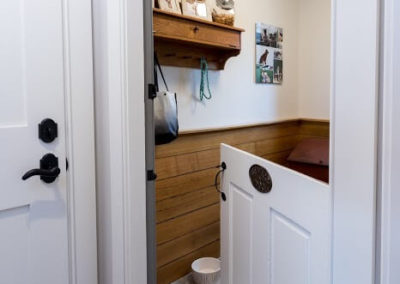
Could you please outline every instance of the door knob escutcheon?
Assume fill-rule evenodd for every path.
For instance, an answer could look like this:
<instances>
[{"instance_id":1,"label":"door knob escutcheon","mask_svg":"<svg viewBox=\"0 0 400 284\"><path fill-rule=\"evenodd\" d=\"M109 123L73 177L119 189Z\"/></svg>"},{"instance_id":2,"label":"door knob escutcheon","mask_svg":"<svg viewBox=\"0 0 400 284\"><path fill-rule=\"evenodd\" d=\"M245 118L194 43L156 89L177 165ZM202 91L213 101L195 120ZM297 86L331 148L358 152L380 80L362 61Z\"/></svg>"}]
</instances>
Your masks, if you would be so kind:
<instances>
[{"instance_id":1,"label":"door knob escutcheon","mask_svg":"<svg viewBox=\"0 0 400 284\"><path fill-rule=\"evenodd\" d=\"M39 135L39 139L46 143L50 143L54 141L58 136L58 127L57 123L53 120L49 118L45 118L47 119L42 120L38 127Z\"/></svg>"}]
</instances>

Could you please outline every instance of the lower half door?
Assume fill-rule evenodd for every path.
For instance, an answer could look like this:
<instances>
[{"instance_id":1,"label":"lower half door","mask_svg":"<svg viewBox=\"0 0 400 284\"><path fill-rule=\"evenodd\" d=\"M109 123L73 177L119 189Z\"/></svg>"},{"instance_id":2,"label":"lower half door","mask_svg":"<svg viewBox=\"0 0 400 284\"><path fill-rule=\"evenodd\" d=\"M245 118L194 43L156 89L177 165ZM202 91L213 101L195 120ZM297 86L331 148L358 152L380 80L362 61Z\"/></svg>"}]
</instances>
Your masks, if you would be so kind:
<instances>
[{"instance_id":1,"label":"lower half door","mask_svg":"<svg viewBox=\"0 0 400 284\"><path fill-rule=\"evenodd\" d=\"M331 193L328 185L258 157L226 145L221 145L221 158L227 167L223 175L222 188L227 196L227 201L221 203L221 244L222 270L222 284L330 284L331 250Z\"/></svg>"}]
</instances>

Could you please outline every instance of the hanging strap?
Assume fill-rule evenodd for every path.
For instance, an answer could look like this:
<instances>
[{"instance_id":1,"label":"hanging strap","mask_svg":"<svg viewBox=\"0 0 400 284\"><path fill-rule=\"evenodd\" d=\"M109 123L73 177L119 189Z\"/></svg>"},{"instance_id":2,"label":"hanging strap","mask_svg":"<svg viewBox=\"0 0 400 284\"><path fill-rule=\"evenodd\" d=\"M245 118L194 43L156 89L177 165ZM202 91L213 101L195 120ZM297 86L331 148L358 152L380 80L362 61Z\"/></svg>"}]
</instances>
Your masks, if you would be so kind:
<instances>
[{"instance_id":1,"label":"hanging strap","mask_svg":"<svg viewBox=\"0 0 400 284\"><path fill-rule=\"evenodd\" d=\"M158 68L165 86L167 91L169 91L169 89L164 76L162 69L160 64L156 53L154 53L154 76L156 91L159 91L158 75L157 68Z\"/></svg>"},{"instance_id":2,"label":"hanging strap","mask_svg":"<svg viewBox=\"0 0 400 284\"><path fill-rule=\"evenodd\" d=\"M209 101L212 97L212 96L209 85L208 70L208 65L207 61L203 56L201 59L201 74L200 93L200 99L202 102L204 98L208 99ZM206 95L205 88L205 83L207 86L208 96Z\"/></svg>"}]
</instances>

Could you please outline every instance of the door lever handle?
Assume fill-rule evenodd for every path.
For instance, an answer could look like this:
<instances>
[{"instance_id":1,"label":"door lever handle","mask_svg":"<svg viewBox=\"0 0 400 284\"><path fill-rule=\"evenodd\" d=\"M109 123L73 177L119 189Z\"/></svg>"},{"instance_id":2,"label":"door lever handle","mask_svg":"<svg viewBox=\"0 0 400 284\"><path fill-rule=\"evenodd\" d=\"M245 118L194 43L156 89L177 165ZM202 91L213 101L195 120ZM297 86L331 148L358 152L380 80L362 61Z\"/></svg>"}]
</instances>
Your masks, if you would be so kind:
<instances>
[{"instance_id":1,"label":"door lever handle","mask_svg":"<svg viewBox=\"0 0 400 284\"><path fill-rule=\"evenodd\" d=\"M26 180L34 176L39 176L43 177L54 178L58 177L61 171L60 170L58 167L53 167L55 168L47 169L34 169L30 170L23 175L22 180Z\"/></svg>"},{"instance_id":2,"label":"door lever handle","mask_svg":"<svg viewBox=\"0 0 400 284\"><path fill-rule=\"evenodd\" d=\"M40 178L43 182L47 183L51 183L55 181L60 174L61 172L58 162L58 158L54 155L50 153L45 155L44 155L40 161L40 168L27 171L22 177L22 180L26 180L34 176L40 176Z\"/></svg>"}]
</instances>

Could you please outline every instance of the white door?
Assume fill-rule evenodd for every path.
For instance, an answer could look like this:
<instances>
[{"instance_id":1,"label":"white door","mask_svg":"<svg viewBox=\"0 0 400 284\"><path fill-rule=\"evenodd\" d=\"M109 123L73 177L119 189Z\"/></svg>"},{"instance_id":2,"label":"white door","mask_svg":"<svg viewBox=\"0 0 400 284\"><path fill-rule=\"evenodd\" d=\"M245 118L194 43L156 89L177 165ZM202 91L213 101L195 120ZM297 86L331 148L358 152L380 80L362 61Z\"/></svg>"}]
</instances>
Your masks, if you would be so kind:
<instances>
[{"instance_id":1,"label":"white door","mask_svg":"<svg viewBox=\"0 0 400 284\"><path fill-rule=\"evenodd\" d=\"M68 283L68 241L66 191L66 166L64 112L63 17L63 1L47 0L30 1L26 0L0 0L0 283L9 284L59 284ZM39 162L44 155L50 153L57 157L61 172L53 183L46 183L38 176L34 176L22 181L22 176L30 170L39 168ZM44 118L50 118L58 124L58 135L53 142L46 143L38 139L38 125ZM57 176L57 165L48 165L50 169L42 173ZM44 134L49 135L54 131L46 128Z\"/></svg>"},{"instance_id":2,"label":"white door","mask_svg":"<svg viewBox=\"0 0 400 284\"><path fill-rule=\"evenodd\" d=\"M227 201L221 203L221 243L222 273L222 284L330 284L331 216L331 193L328 185L248 153L226 145L221 145L221 158L227 168L223 174L222 189L227 197ZM265 173L262 168L268 170L272 183L272 190L268 193L260 193L252 184L249 171L253 165L261 166L258 171L266 177Z\"/></svg>"}]
</instances>

